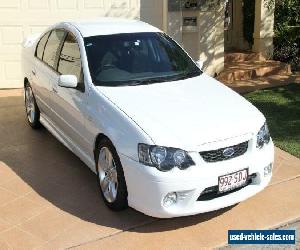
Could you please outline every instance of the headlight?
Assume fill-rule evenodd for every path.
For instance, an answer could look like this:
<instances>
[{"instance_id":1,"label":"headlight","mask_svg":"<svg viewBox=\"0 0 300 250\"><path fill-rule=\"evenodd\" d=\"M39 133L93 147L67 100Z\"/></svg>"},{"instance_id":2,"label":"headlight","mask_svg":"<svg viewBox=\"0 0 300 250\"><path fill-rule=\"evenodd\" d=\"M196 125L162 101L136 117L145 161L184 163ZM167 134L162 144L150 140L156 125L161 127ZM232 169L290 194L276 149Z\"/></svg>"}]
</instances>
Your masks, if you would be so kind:
<instances>
[{"instance_id":1,"label":"headlight","mask_svg":"<svg viewBox=\"0 0 300 250\"><path fill-rule=\"evenodd\" d=\"M180 149L174 148L157 146L153 146L145 144L138 144L138 150L139 162L149 166L153 166L162 171L170 171L173 167L177 167L180 169L185 169L195 164L191 158L186 151Z\"/></svg>"},{"instance_id":2,"label":"headlight","mask_svg":"<svg viewBox=\"0 0 300 250\"><path fill-rule=\"evenodd\" d=\"M268 127L266 123L264 123L264 124L259 131L257 135L257 142L256 146L257 148L261 148L265 145L263 144L268 144L270 140L270 136Z\"/></svg>"}]
</instances>

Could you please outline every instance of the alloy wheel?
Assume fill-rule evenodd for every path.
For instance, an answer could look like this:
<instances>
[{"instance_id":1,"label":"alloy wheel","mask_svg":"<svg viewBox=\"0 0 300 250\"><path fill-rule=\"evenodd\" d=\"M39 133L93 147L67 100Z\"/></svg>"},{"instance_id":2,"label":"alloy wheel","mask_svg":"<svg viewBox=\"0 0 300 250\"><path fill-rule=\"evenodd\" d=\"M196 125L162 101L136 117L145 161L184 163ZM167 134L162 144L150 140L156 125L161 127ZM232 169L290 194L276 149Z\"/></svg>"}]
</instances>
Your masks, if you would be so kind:
<instances>
[{"instance_id":1,"label":"alloy wheel","mask_svg":"<svg viewBox=\"0 0 300 250\"><path fill-rule=\"evenodd\" d=\"M113 158L112 154L108 148L106 147L102 147L99 154L98 165L98 171L101 189L106 200L111 203L115 201L117 196L118 182L116 165Z\"/></svg>"},{"instance_id":2,"label":"alloy wheel","mask_svg":"<svg viewBox=\"0 0 300 250\"><path fill-rule=\"evenodd\" d=\"M30 123L33 123L34 121L36 112L35 107L34 98L32 90L28 85L25 90L25 104L27 117Z\"/></svg>"}]
</instances>

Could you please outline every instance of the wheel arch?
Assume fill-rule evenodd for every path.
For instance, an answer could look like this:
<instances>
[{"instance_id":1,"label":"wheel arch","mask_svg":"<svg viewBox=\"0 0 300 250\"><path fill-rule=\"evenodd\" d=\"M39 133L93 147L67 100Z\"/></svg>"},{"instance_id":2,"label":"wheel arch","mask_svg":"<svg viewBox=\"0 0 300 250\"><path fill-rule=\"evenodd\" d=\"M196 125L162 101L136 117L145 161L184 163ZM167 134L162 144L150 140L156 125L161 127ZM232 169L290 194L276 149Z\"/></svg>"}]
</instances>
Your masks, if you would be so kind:
<instances>
[{"instance_id":1,"label":"wheel arch","mask_svg":"<svg viewBox=\"0 0 300 250\"><path fill-rule=\"evenodd\" d=\"M106 138L110 141L112 142L110 138L106 135L103 133L99 133L96 137L94 141L93 149L94 157L95 162L96 160L96 152L97 146L100 142L102 140L105 138Z\"/></svg>"}]
</instances>

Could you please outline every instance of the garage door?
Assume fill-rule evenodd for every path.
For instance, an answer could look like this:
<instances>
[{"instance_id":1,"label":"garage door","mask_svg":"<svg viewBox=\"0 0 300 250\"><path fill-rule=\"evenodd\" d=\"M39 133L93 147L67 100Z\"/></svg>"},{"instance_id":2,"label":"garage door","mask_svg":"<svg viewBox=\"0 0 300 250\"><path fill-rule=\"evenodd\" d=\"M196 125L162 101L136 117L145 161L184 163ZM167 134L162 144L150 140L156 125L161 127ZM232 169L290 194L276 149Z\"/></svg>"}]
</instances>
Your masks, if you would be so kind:
<instances>
[{"instance_id":1,"label":"garage door","mask_svg":"<svg viewBox=\"0 0 300 250\"><path fill-rule=\"evenodd\" d=\"M67 20L79 18L86 18L104 16L114 16L130 18L139 18L139 4L140 0L0 0L0 88L13 88L22 87L22 77L20 61L21 53L21 44L24 38L33 33L38 33L42 31L50 25L63 20Z\"/></svg>"}]
</instances>

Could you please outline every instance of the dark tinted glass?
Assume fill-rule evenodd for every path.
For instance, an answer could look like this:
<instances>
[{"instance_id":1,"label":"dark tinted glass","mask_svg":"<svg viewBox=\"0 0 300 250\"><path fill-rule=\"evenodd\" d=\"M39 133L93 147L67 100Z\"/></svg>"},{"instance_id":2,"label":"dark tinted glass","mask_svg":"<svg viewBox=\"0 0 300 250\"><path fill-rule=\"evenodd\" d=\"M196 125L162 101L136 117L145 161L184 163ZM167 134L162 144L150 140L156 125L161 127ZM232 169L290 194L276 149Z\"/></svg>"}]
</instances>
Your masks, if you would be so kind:
<instances>
[{"instance_id":1,"label":"dark tinted glass","mask_svg":"<svg viewBox=\"0 0 300 250\"><path fill-rule=\"evenodd\" d=\"M132 85L147 84L165 81L174 81L199 75L202 73L189 56L170 38L166 35L161 33L133 33L129 34L121 34L101 36L97 36L85 38L85 44L91 76L94 84L98 85L109 86Z\"/></svg>"},{"instance_id":2,"label":"dark tinted glass","mask_svg":"<svg viewBox=\"0 0 300 250\"><path fill-rule=\"evenodd\" d=\"M50 67L55 68L56 63L58 58L58 49L59 49L64 36L64 31L62 30L53 30L50 35L46 44L46 45L43 57L43 61L47 63Z\"/></svg>"},{"instance_id":3,"label":"dark tinted glass","mask_svg":"<svg viewBox=\"0 0 300 250\"><path fill-rule=\"evenodd\" d=\"M42 59L45 45L49 36L50 32L47 32L40 40L38 44L36 52L36 56L40 59Z\"/></svg>"}]
</instances>

